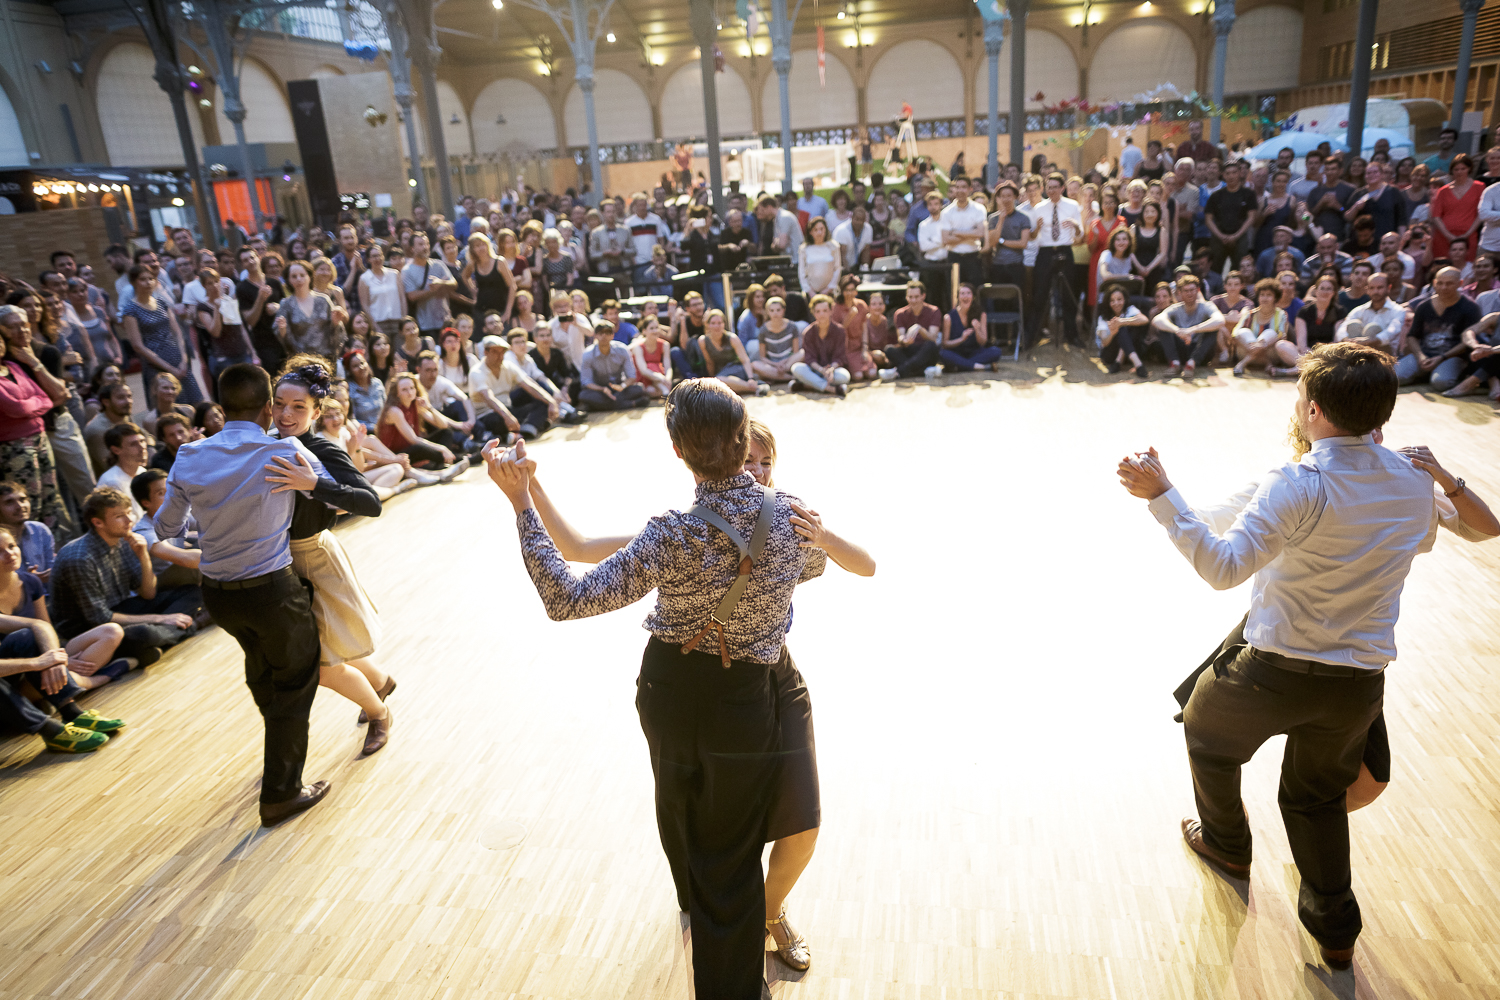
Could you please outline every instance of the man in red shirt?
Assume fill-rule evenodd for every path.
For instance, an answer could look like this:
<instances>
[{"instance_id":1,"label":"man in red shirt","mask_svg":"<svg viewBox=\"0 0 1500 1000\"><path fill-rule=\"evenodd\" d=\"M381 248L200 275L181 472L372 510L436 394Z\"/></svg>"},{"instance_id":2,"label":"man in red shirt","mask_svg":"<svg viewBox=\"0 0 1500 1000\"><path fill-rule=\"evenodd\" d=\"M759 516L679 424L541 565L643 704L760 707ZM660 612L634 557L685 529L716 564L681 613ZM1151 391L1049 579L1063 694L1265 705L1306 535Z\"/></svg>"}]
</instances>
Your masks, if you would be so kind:
<instances>
[{"instance_id":1,"label":"man in red shirt","mask_svg":"<svg viewBox=\"0 0 1500 1000\"><path fill-rule=\"evenodd\" d=\"M882 380L890 381L898 377L912 378L920 376L938 365L942 318L939 310L925 302L925 286L919 281L909 281L906 287L907 304L896 312L892 323L897 342L886 349L886 354L894 367L880 370Z\"/></svg>"},{"instance_id":2,"label":"man in red shirt","mask_svg":"<svg viewBox=\"0 0 1500 1000\"><path fill-rule=\"evenodd\" d=\"M1189 123L1189 140L1179 144L1175 152L1175 159L1190 158L1196 163L1203 163L1213 159L1222 159L1222 154L1216 146L1202 138L1202 121L1194 120Z\"/></svg>"}]
</instances>

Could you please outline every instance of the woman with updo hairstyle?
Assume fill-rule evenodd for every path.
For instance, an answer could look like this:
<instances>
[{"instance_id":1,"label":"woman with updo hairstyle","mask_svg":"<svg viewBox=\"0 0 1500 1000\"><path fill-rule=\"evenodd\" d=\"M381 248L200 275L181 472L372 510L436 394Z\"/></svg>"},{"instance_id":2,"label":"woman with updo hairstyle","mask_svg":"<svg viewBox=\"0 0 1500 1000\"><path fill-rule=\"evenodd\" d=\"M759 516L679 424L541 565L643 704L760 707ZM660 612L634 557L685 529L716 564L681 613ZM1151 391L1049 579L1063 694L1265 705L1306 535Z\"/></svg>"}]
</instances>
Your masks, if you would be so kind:
<instances>
[{"instance_id":1,"label":"woman with updo hairstyle","mask_svg":"<svg viewBox=\"0 0 1500 1000\"><path fill-rule=\"evenodd\" d=\"M325 399L332 395L333 366L321 356L301 354L288 358L274 386L273 423L281 438L296 438L322 462L327 478L318 476L305 462L300 469L282 461L286 471L268 476L278 489L298 489L290 530L292 570L312 586L312 607L321 643L319 685L335 691L361 707L360 722L369 722L362 752L367 755L380 750L389 740L391 712L384 702L397 685L393 678L378 668L372 658L381 636L377 609L358 581L347 554L331 530L340 510L367 517L379 517L383 505L373 486L354 465L346 449L314 432Z\"/></svg>"}]
</instances>

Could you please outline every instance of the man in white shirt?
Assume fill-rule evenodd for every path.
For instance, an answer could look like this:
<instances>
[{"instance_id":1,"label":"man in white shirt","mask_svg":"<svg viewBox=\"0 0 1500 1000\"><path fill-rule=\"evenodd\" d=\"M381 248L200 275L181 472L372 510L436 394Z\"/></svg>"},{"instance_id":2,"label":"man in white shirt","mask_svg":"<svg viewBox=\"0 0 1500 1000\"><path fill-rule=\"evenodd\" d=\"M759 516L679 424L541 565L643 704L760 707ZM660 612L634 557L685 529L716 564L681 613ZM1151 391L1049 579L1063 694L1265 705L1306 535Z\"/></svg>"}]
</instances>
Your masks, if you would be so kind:
<instances>
[{"instance_id":1,"label":"man in white shirt","mask_svg":"<svg viewBox=\"0 0 1500 1000\"><path fill-rule=\"evenodd\" d=\"M428 349L418 353L418 379L424 388L430 405L450 421L450 425L429 436L434 442L446 447L456 455L477 453L480 446L471 437L477 418L473 405L463 391L449 379L439 374L439 361L436 352Z\"/></svg>"},{"instance_id":2,"label":"man in white shirt","mask_svg":"<svg viewBox=\"0 0 1500 1000\"><path fill-rule=\"evenodd\" d=\"M917 228L917 238L918 248L922 255L921 278L923 284L931 291L933 302L941 312L950 300L949 287L948 247L945 239L941 214L943 197L935 190L929 190L925 198L926 217L919 222Z\"/></svg>"},{"instance_id":3,"label":"man in white shirt","mask_svg":"<svg viewBox=\"0 0 1500 1000\"><path fill-rule=\"evenodd\" d=\"M634 248L634 265L638 267L649 265L652 259L652 251L655 246L666 241L670 235L669 229L659 216L649 210L648 200L644 193L639 192L632 196L631 206L632 212L625 220Z\"/></svg>"},{"instance_id":4,"label":"man in white shirt","mask_svg":"<svg viewBox=\"0 0 1500 1000\"><path fill-rule=\"evenodd\" d=\"M208 296L202 282L202 269L197 275L183 285L181 303L190 317L192 307L208 301ZM228 301L233 302L235 298L236 285L230 278L221 276L218 281L221 291ZM217 262L211 260L202 267L209 268L217 268Z\"/></svg>"},{"instance_id":5,"label":"man in white shirt","mask_svg":"<svg viewBox=\"0 0 1500 1000\"><path fill-rule=\"evenodd\" d=\"M1379 349L1392 355L1396 353L1410 319L1410 315L1405 308L1389 299L1389 279L1382 273L1375 273L1367 279L1366 289L1370 300L1354 308L1336 330L1336 341L1350 341Z\"/></svg>"},{"instance_id":6,"label":"man in white shirt","mask_svg":"<svg viewBox=\"0 0 1500 1000\"><path fill-rule=\"evenodd\" d=\"M1368 260L1375 272L1379 272L1384 261L1392 256L1401 261L1403 268L1403 278L1410 281L1415 277L1416 269L1416 263L1414 258L1400 249L1401 239L1401 233L1393 231L1383 235L1380 240L1380 252L1371 256Z\"/></svg>"},{"instance_id":7,"label":"man in white shirt","mask_svg":"<svg viewBox=\"0 0 1500 1000\"><path fill-rule=\"evenodd\" d=\"M1484 189L1481 196L1478 212L1479 221L1483 223L1479 239L1480 250L1491 253L1500 252L1500 183L1489 183ZM1487 151L1485 159L1486 168L1485 173L1490 177L1500 177L1500 145L1493 146Z\"/></svg>"},{"instance_id":8,"label":"man in white shirt","mask_svg":"<svg viewBox=\"0 0 1500 1000\"><path fill-rule=\"evenodd\" d=\"M1073 270L1073 245L1084 239L1081 211L1076 201L1062 197L1066 178L1055 171L1046 178L1046 198L1029 212L1035 222L1035 235L1039 248L1033 275L1033 297L1027 308L1028 341L1034 344L1038 340L1044 314L1049 314L1055 284L1064 294L1061 308L1063 331L1050 330L1054 346L1061 346L1063 341L1078 343L1076 316L1077 291L1067 277Z\"/></svg>"},{"instance_id":9,"label":"man in white shirt","mask_svg":"<svg viewBox=\"0 0 1500 1000\"><path fill-rule=\"evenodd\" d=\"M1375 435L1393 411L1398 383L1388 355L1359 344L1321 344L1303 360L1294 413L1297 435L1311 446L1301 460L1275 469L1241 502L1199 512L1189 507L1168 480L1155 449L1121 461L1118 474L1129 493L1150 501L1150 510L1201 576L1220 591L1253 579L1250 609L1242 629L1243 644L1227 640L1197 680L1183 713L1198 816L1182 820L1183 838L1206 861L1232 878L1249 879L1252 832L1240 789L1240 769L1267 740L1284 733L1287 739L1278 801L1300 877L1299 916L1332 968L1348 969L1362 924L1351 881L1346 791L1358 776L1367 733L1382 709L1385 667L1396 655L1394 633L1402 587L1414 556L1431 549L1439 524L1475 542L1500 533L1492 513L1424 449L1386 450Z\"/></svg>"},{"instance_id":10,"label":"man in white shirt","mask_svg":"<svg viewBox=\"0 0 1500 1000\"><path fill-rule=\"evenodd\" d=\"M873 240L873 228L868 221L868 212L863 205L856 204L851 213L851 218L835 227L832 238L842 246L841 258L847 268L857 268L864 251L868 249Z\"/></svg>"},{"instance_id":11,"label":"man in white shirt","mask_svg":"<svg viewBox=\"0 0 1500 1000\"><path fill-rule=\"evenodd\" d=\"M508 441L508 434L520 432L520 424L509 408L509 375L504 373L504 360L507 353L506 343L501 337L490 335L481 340L483 356L479 363L470 368L468 390L476 415L477 423L492 435L502 441Z\"/></svg>"},{"instance_id":12,"label":"man in white shirt","mask_svg":"<svg viewBox=\"0 0 1500 1000\"><path fill-rule=\"evenodd\" d=\"M131 491L131 483L135 476L145 469L148 458L145 432L136 424L127 422L114 425L105 433L104 442L112 457L112 464L98 477L98 485L111 487L120 491L131 499L132 522L140 519L144 510Z\"/></svg>"},{"instance_id":13,"label":"man in white shirt","mask_svg":"<svg viewBox=\"0 0 1500 1000\"><path fill-rule=\"evenodd\" d=\"M809 221L813 218L825 217L829 209L827 201L814 193L814 178L804 178L802 182L803 195L797 201L797 211L807 213Z\"/></svg>"},{"instance_id":14,"label":"man in white shirt","mask_svg":"<svg viewBox=\"0 0 1500 1000\"><path fill-rule=\"evenodd\" d=\"M970 183L966 177L958 177L951 180L949 192L953 200L940 211L942 238L949 255L949 261L959 263L959 282L972 284L977 288L983 281L980 251L986 235L986 213L984 208L969 199Z\"/></svg>"}]
</instances>

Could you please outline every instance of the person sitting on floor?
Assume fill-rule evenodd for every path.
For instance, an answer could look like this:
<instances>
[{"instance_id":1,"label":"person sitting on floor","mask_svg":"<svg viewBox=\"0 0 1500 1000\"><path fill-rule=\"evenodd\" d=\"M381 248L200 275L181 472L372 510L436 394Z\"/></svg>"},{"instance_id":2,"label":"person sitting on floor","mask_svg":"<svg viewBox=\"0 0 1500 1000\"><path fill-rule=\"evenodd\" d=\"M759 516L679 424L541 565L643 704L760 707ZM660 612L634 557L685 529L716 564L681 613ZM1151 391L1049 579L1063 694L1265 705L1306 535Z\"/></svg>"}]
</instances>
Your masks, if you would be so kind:
<instances>
[{"instance_id":1,"label":"person sitting on floor","mask_svg":"<svg viewBox=\"0 0 1500 1000\"><path fill-rule=\"evenodd\" d=\"M925 301L925 287L921 281L909 281L906 290L907 304L897 311L892 321L896 340L885 352L893 366L879 371L882 380L889 381L898 377L911 378L926 374L935 375L941 371L937 367L939 361L942 317L938 309Z\"/></svg>"},{"instance_id":2,"label":"person sitting on floor","mask_svg":"<svg viewBox=\"0 0 1500 1000\"><path fill-rule=\"evenodd\" d=\"M378 439L394 453L407 455L413 464L437 472L441 482L452 482L470 467L467 459L460 461L448 447L429 442L423 435L430 430L443 428L453 423L435 410L428 401L423 387L416 373L402 372L392 377L389 394L377 428Z\"/></svg>"},{"instance_id":3,"label":"person sitting on floor","mask_svg":"<svg viewBox=\"0 0 1500 1000\"><path fill-rule=\"evenodd\" d=\"M30 499L24 488L12 481L0 481L0 527L8 528L18 540L22 555L22 568L36 576L49 588L51 573L56 558L55 541L50 529L40 522L29 520L31 510Z\"/></svg>"},{"instance_id":4,"label":"person sitting on floor","mask_svg":"<svg viewBox=\"0 0 1500 1000\"><path fill-rule=\"evenodd\" d=\"M81 506L81 518L90 531L60 549L53 571L51 610L58 634L67 642L109 622L124 627L119 654L133 659L144 668L160 659L163 650L182 642L209 621L203 610L202 596L198 587L158 588L145 540L133 531L132 499L118 490L107 486L92 491Z\"/></svg>"},{"instance_id":5,"label":"person sitting on floor","mask_svg":"<svg viewBox=\"0 0 1500 1000\"><path fill-rule=\"evenodd\" d=\"M648 405L649 401L642 386L638 383L636 370L628 348L614 342L614 328L606 321L601 320L594 326L595 342L584 354L580 368L582 384L578 405L590 411L604 412Z\"/></svg>"},{"instance_id":6,"label":"person sitting on floor","mask_svg":"<svg viewBox=\"0 0 1500 1000\"><path fill-rule=\"evenodd\" d=\"M180 586L199 586L201 582L200 566L201 550L190 547L189 537L160 540L155 530L153 518L165 500L168 472L151 467L133 478L131 485L132 496L144 511L144 515L135 523L133 530L145 540L159 588L172 588ZM196 535L196 520L190 519L189 534Z\"/></svg>"},{"instance_id":7,"label":"person sitting on floor","mask_svg":"<svg viewBox=\"0 0 1500 1000\"><path fill-rule=\"evenodd\" d=\"M966 282L958 286L955 306L944 319L944 332L940 347L940 358L943 368L954 371L971 371L986 368L998 370L1001 348L988 343L987 316L975 301L975 286Z\"/></svg>"},{"instance_id":8,"label":"person sitting on floor","mask_svg":"<svg viewBox=\"0 0 1500 1000\"><path fill-rule=\"evenodd\" d=\"M1177 278L1178 303L1156 316L1152 323L1159 332L1158 340L1169 363L1168 379L1181 375L1188 379L1194 378L1199 365L1207 365L1213 357L1224 318L1211 302L1200 297L1200 283L1196 277L1190 274ZM1186 353L1186 365L1182 364L1181 358Z\"/></svg>"},{"instance_id":9,"label":"person sitting on floor","mask_svg":"<svg viewBox=\"0 0 1500 1000\"><path fill-rule=\"evenodd\" d=\"M832 322L833 299L825 294L814 295L810 305L814 319L804 332L802 342L804 360L791 365L791 374L796 381L816 391L845 396L850 375L847 365L847 331L839 324Z\"/></svg>"},{"instance_id":10,"label":"person sitting on floor","mask_svg":"<svg viewBox=\"0 0 1500 1000\"><path fill-rule=\"evenodd\" d=\"M194 429L190 419L177 412L172 412L161 417L156 421L155 432L159 445L148 464L150 468L169 472L181 445L200 436Z\"/></svg>"},{"instance_id":11,"label":"person sitting on floor","mask_svg":"<svg viewBox=\"0 0 1500 1000\"><path fill-rule=\"evenodd\" d=\"M450 423L446 426L429 433L427 439L450 449L454 454L460 456L477 454L482 445L472 437L477 420L472 404L465 393L449 379L439 374L440 363L436 351L424 350L417 355L417 375L426 392L429 403Z\"/></svg>"},{"instance_id":12,"label":"person sitting on floor","mask_svg":"<svg viewBox=\"0 0 1500 1000\"><path fill-rule=\"evenodd\" d=\"M135 476L146 467L147 451L145 432L136 424L127 422L115 425L105 434L105 443L111 454L110 466L99 476L98 485L110 487L130 498L130 485ZM138 520L142 513L141 508L131 499L132 520Z\"/></svg>"}]
</instances>

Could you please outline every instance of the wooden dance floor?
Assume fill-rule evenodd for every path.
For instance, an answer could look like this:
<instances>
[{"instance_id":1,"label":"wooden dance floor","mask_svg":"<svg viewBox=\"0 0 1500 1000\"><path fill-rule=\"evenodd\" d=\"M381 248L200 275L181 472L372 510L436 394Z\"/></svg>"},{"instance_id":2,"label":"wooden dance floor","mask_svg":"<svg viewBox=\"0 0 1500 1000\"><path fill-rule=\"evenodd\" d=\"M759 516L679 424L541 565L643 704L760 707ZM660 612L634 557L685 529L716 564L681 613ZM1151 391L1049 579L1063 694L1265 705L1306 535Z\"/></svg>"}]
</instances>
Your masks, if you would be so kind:
<instances>
[{"instance_id":1,"label":"wooden dance floor","mask_svg":"<svg viewBox=\"0 0 1500 1000\"><path fill-rule=\"evenodd\" d=\"M1395 780L1380 801L1351 817L1355 881L1366 924L1352 973L1329 974L1295 916L1298 883L1275 801L1282 740L1269 743L1245 771L1245 798L1257 841L1248 899L1189 854L1177 826L1194 805L1172 689L1245 612L1249 588L1218 594L1197 578L1144 507L1118 487L1113 469L1123 452L1155 444L1190 503L1215 501L1284 459L1292 384L1135 385L1021 369L983 380L857 388L846 401L780 394L749 404L780 438L779 486L802 496L880 561L869 581L837 570L799 589L790 643L815 702L824 822L817 854L789 901L790 918L810 938L815 964L801 977L772 962L777 998L1485 998L1500 994L1500 542L1476 547L1445 533L1409 577L1387 695ZM382 517L340 529L386 626L380 658L399 679L392 744L362 761L355 706L321 690L313 714L308 778L335 782L326 803L270 832L257 825L261 730L232 641L214 629L87 703L131 725L92 757L46 755L37 739L0 741L0 997L69 1000L461 1000L522 997L640 1000L687 997L681 925L655 828L649 762L632 703L647 603L584 622L549 623L523 569L508 504L477 468L461 482L397 498ZM659 406L556 432L533 449L552 497L586 532L629 532L658 510L690 503L693 482L671 453ZM1500 502L1496 415L1487 403L1402 394L1386 443L1425 444L1494 503Z\"/></svg>"}]
</instances>

